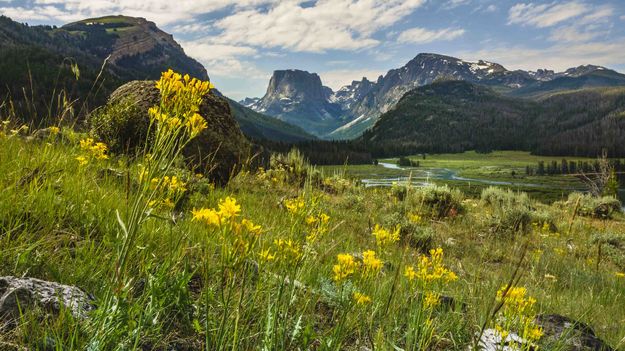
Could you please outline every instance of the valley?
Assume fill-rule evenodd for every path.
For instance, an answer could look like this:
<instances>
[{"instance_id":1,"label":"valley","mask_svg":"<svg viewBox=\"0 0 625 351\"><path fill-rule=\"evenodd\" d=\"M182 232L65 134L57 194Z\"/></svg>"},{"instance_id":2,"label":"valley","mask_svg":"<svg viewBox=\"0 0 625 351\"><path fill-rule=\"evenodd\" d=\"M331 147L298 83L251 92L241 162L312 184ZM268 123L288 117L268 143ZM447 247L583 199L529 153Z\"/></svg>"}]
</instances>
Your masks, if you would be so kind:
<instances>
[{"instance_id":1,"label":"valley","mask_svg":"<svg viewBox=\"0 0 625 351\"><path fill-rule=\"evenodd\" d=\"M479 196L484 188L491 186L501 186L520 192L526 192L534 199L549 203L566 199L571 192L587 190L585 184L577 177L566 175L539 176L535 175L526 175L526 166L535 166L540 160L548 163L554 161L560 162L562 158L531 155L527 152L509 151L498 151L487 154L479 154L473 151L453 154L427 154L424 160L423 155L408 156L411 160L419 162L419 167L401 167L397 165L397 158L390 158L380 159L377 165L324 166L320 168L329 175L338 172L360 180L368 187L389 187L395 184L407 184L411 178L413 186L419 187L431 185L447 185L460 189L468 195ZM593 162L595 159L583 158L573 158L569 161L580 161Z\"/></svg>"},{"instance_id":2,"label":"valley","mask_svg":"<svg viewBox=\"0 0 625 351\"><path fill-rule=\"evenodd\" d=\"M470 351L625 351L625 90L620 33L625 8L615 3L598 6L588 1L529 3L474 1L208 1L154 2L120 1L0 1L0 351L180 351ZM600 46L602 37L620 39Z\"/></svg>"}]
</instances>

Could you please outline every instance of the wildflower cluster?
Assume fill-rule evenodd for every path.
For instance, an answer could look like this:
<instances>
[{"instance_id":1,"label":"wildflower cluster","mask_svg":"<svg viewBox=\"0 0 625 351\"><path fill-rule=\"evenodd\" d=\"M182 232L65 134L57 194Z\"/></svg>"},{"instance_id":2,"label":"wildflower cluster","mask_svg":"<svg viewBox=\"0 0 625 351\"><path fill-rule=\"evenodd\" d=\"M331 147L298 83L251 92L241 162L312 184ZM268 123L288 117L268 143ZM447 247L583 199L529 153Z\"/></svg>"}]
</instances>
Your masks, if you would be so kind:
<instances>
[{"instance_id":1,"label":"wildflower cluster","mask_svg":"<svg viewBox=\"0 0 625 351\"><path fill-rule=\"evenodd\" d=\"M80 147L83 152L83 154L75 158L81 166L88 164L92 160L105 160L109 158L107 154L108 148L106 144L101 142L96 142L91 138L87 138L80 141Z\"/></svg>"},{"instance_id":2,"label":"wildflower cluster","mask_svg":"<svg viewBox=\"0 0 625 351\"><path fill-rule=\"evenodd\" d=\"M435 282L442 282L446 283L456 281L458 278L454 272L446 268L443 262L443 257L444 253L442 248L429 250L430 257L424 255L421 256L416 269L412 265L405 268L404 275L410 282L417 281L422 283L423 285Z\"/></svg>"},{"instance_id":3,"label":"wildflower cluster","mask_svg":"<svg viewBox=\"0 0 625 351\"><path fill-rule=\"evenodd\" d=\"M304 196L299 196L299 197L291 199L287 199L283 202L287 210L290 214L294 216L301 215L305 209L306 205L305 201L303 197Z\"/></svg>"},{"instance_id":4,"label":"wildflower cluster","mask_svg":"<svg viewBox=\"0 0 625 351\"><path fill-rule=\"evenodd\" d=\"M386 247L400 240L400 232L401 228L398 224L395 228L391 230L386 229L377 224L376 224L372 232L372 233L376 240L377 245L382 248Z\"/></svg>"},{"instance_id":5,"label":"wildflower cluster","mask_svg":"<svg viewBox=\"0 0 625 351\"><path fill-rule=\"evenodd\" d=\"M363 252L363 260L362 264L363 268L363 274L367 276L373 276L379 273L383 266L383 262L380 258L376 257L376 252L372 250L367 250Z\"/></svg>"},{"instance_id":6,"label":"wildflower cluster","mask_svg":"<svg viewBox=\"0 0 625 351\"><path fill-rule=\"evenodd\" d=\"M227 197L219 201L218 209L211 209L203 208L196 210L195 208L192 212L194 221L199 221L214 227L222 227L222 226L234 223L234 220L239 216L241 209L240 205L238 205L235 198Z\"/></svg>"},{"instance_id":7,"label":"wildflower cluster","mask_svg":"<svg viewBox=\"0 0 625 351\"><path fill-rule=\"evenodd\" d=\"M522 338L529 341L530 343L538 340L542 337L543 333L542 329L534 323L535 312L534 307L536 301L533 297L527 296L527 291L525 287L507 286L503 286L497 293L497 301L503 304L501 309L495 321L495 328L504 340L508 336L511 330L516 330Z\"/></svg>"},{"instance_id":8,"label":"wildflower cluster","mask_svg":"<svg viewBox=\"0 0 625 351\"><path fill-rule=\"evenodd\" d=\"M183 194L187 191L186 184L176 176L165 176L161 178L152 178L150 184L152 190L155 190L155 200L150 201L149 206L155 208L160 208L173 209L176 203L182 198Z\"/></svg>"},{"instance_id":9,"label":"wildflower cluster","mask_svg":"<svg viewBox=\"0 0 625 351\"><path fill-rule=\"evenodd\" d=\"M329 229L328 225L330 217L324 213L317 214L311 214L306 217L306 224L308 228L308 232L305 240L309 243L316 242L317 238L327 233Z\"/></svg>"},{"instance_id":10,"label":"wildflower cluster","mask_svg":"<svg viewBox=\"0 0 625 351\"><path fill-rule=\"evenodd\" d=\"M337 254L337 263L333 267L333 279L337 282L341 282L345 280L355 273L359 266L359 265L354 256L350 254Z\"/></svg>"},{"instance_id":11,"label":"wildflower cluster","mask_svg":"<svg viewBox=\"0 0 625 351\"><path fill-rule=\"evenodd\" d=\"M365 305L371 303L372 301L371 297L359 292L354 292L353 294L353 298L357 305Z\"/></svg>"},{"instance_id":12,"label":"wildflower cluster","mask_svg":"<svg viewBox=\"0 0 625 351\"><path fill-rule=\"evenodd\" d=\"M173 72L171 69L163 73L159 81L157 81L156 86L161 92L161 102L160 106L154 107L148 111L152 121L156 123L159 132L164 131L168 133L178 134L183 130L188 134L191 139L200 134L203 130L207 128L207 124L203 117L198 113L203 98L214 86L208 81L201 81L188 75L183 75Z\"/></svg>"},{"instance_id":13,"label":"wildflower cluster","mask_svg":"<svg viewBox=\"0 0 625 351\"><path fill-rule=\"evenodd\" d=\"M263 231L262 227L245 218L239 219L241 211L241 207L237 202L235 198L227 197L219 201L217 208L207 208L195 209L192 211L193 221L200 222L208 226L213 229L218 229L220 234L219 241L220 246L226 251L222 252L228 257L238 262L251 254L259 237Z\"/></svg>"}]
</instances>

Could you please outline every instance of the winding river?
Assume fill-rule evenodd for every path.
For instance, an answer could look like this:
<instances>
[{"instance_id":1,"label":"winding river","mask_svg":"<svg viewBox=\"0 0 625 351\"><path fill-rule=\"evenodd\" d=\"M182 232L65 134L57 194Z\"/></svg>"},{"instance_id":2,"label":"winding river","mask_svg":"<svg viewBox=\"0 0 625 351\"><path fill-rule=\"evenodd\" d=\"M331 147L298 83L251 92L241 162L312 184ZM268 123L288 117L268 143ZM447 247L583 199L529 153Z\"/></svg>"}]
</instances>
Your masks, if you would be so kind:
<instances>
[{"instance_id":1,"label":"winding river","mask_svg":"<svg viewBox=\"0 0 625 351\"><path fill-rule=\"evenodd\" d=\"M457 171L445 168L429 168L425 169L415 168L406 168L390 163L381 162L377 164L388 169L396 170L411 171L413 176L409 177L405 176L380 178L367 178L362 180L366 187L379 186L390 186L394 183L401 182L406 182L411 178L413 186L426 186L432 184L429 180L449 180L462 181L470 183L477 183L493 185L532 187L545 188L553 188L553 185L542 184L522 182L499 181L476 178L469 178L458 176ZM573 188L558 188L565 190L581 190Z\"/></svg>"}]
</instances>

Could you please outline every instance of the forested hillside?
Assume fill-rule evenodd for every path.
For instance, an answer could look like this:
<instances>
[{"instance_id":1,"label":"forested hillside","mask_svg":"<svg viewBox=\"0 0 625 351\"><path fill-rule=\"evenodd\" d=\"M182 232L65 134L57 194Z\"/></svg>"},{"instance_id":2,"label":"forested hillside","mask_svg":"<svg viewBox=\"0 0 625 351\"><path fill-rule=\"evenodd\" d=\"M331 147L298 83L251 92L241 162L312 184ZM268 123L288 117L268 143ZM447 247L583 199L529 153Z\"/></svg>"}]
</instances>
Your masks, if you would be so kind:
<instances>
[{"instance_id":1,"label":"forested hillside","mask_svg":"<svg viewBox=\"0 0 625 351\"><path fill-rule=\"evenodd\" d=\"M623 119L625 111L625 88L600 88L560 93L536 102L502 96L487 88L460 81L446 81L418 88L404 95L395 108L382 116L375 126L364 134L361 140L374 155L385 156L423 152L460 152L473 149L484 152L492 150L528 150L539 154L581 156L595 156L606 148L611 156L621 157L625 151L619 145L625 144L625 125Z\"/></svg>"}]
</instances>

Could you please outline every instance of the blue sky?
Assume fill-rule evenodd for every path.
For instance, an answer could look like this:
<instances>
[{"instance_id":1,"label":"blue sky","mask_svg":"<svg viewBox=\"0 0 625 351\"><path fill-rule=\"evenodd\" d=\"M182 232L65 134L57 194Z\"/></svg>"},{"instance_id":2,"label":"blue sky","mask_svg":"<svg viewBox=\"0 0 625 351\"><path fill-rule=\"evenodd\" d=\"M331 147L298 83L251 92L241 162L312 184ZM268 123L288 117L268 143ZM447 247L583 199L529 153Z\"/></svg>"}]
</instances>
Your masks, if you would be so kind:
<instances>
[{"instance_id":1,"label":"blue sky","mask_svg":"<svg viewBox=\"0 0 625 351\"><path fill-rule=\"evenodd\" d=\"M336 89L364 76L373 80L390 69L399 67L421 52L431 52L451 55L468 60L482 59L500 63L510 69L534 69L543 68L562 70L573 66L592 63L625 72L625 1L557 0L540 1L492 0L162 0L0 0L0 13L19 21L34 24L61 24L84 18L116 14L145 17L175 36L188 54L204 64L214 84L227 95L235 99L263 95L273 70L295 68L318 73L324 84Z\"/></svg>"}]
</instances>

